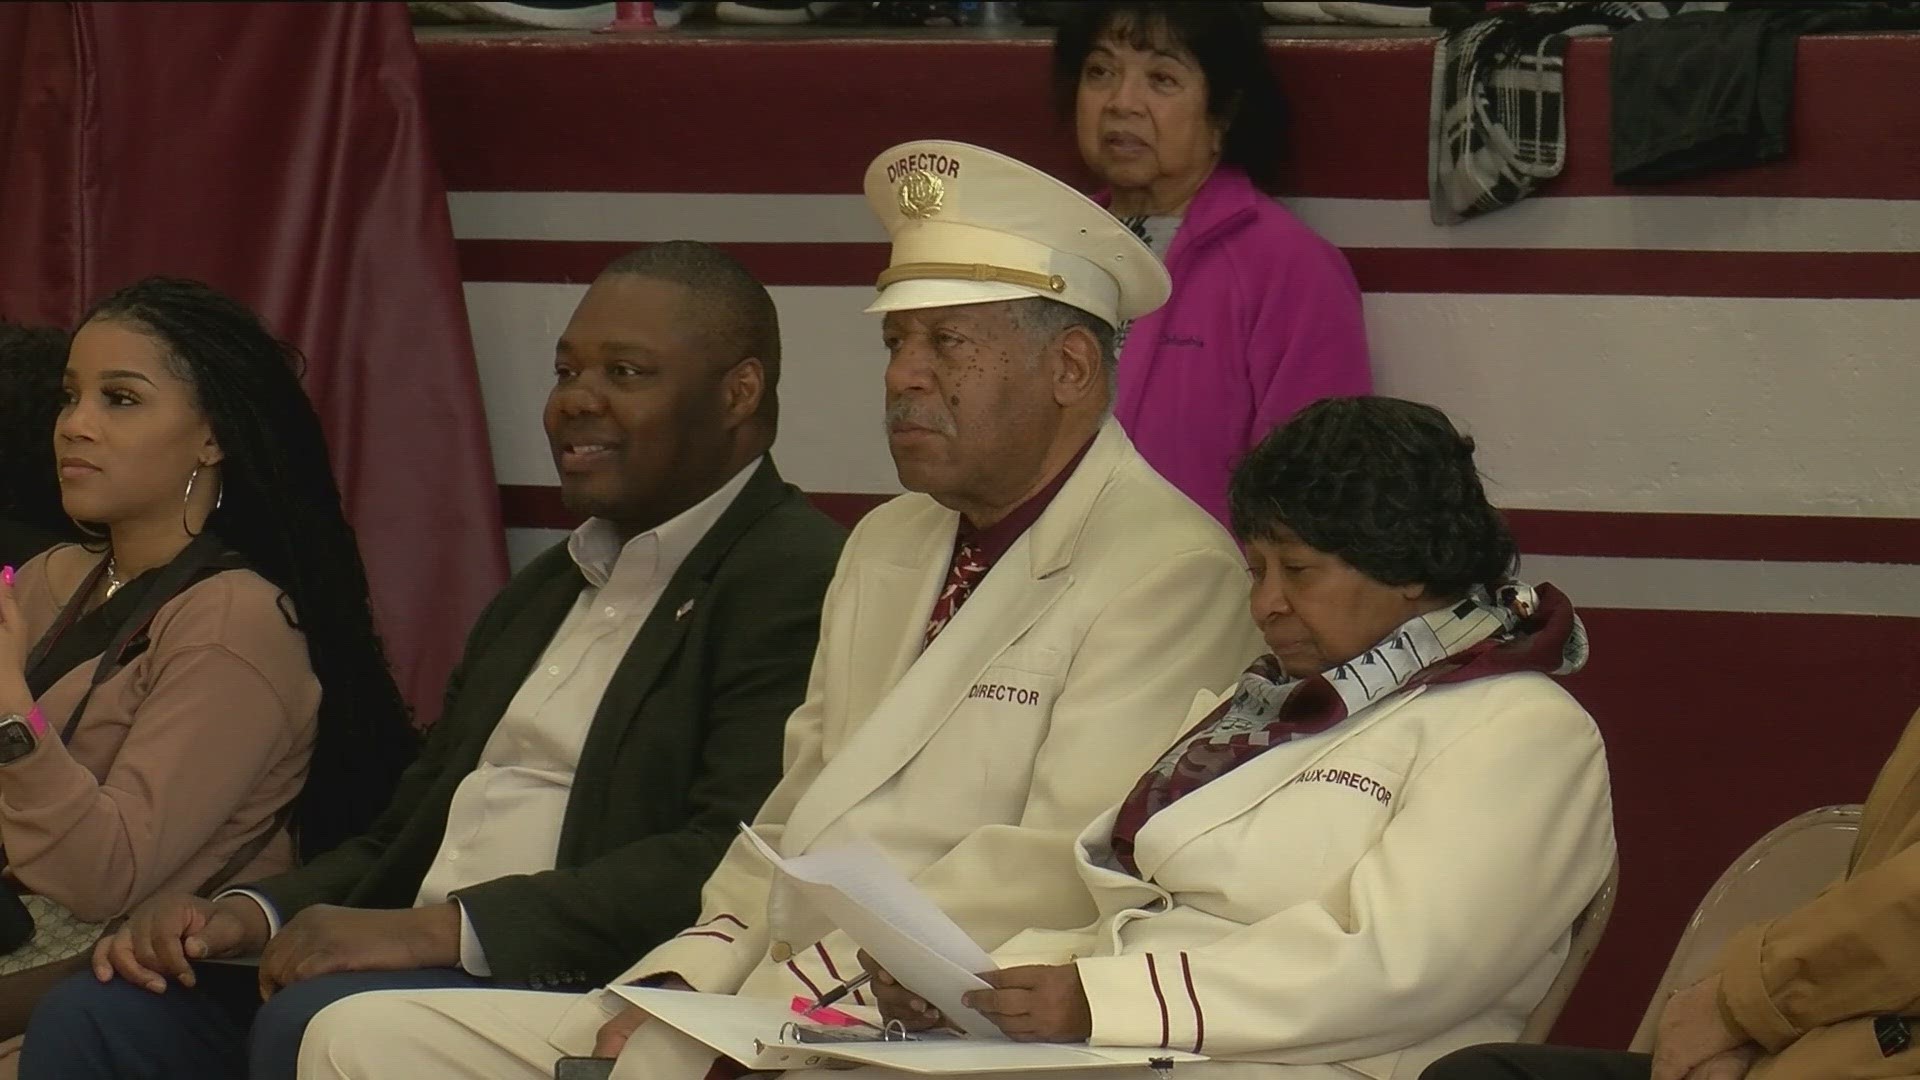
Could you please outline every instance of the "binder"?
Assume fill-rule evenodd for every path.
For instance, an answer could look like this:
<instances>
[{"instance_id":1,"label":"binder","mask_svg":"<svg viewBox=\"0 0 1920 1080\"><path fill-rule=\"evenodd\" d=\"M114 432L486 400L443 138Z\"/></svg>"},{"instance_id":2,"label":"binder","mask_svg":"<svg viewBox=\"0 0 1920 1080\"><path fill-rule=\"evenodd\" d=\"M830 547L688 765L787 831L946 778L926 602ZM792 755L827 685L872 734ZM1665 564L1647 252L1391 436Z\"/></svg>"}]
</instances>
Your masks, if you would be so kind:
<instances>
[{"instance_id":1,"label":"binder","mask_svg":"<svg viewBox=\"0 0 1920 1080\"><path fill-rule=\"evenodd\" d=\"M754 1071L875 1066L921 1075L952 1076L994 1072L1150 1068L1164 1076L1177 1063L1206 1061L1206 1056L1161 1048L1099 1047L1082 1044L1023 1043L945 1033L908 1033L894 1025L887 1029L819 1028L799 1020L790 1010L773 1001L636 986L617 986L608 988L652 1017Z\"/></svg>"}]
</instances>

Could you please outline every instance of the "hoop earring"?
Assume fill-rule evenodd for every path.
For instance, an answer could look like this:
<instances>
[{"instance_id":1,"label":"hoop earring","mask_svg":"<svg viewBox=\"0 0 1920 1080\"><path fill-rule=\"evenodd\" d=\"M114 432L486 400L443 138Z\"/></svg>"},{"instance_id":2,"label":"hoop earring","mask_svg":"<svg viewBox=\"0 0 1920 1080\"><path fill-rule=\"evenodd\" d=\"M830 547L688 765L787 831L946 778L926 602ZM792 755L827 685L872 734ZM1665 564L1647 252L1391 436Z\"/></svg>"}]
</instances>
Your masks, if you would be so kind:
<instances>
[{"instance_id":1,"label":"hoop earring","mask_svg":"<svg viewBox=\"0 0 1920 1080\"><path fill-rule=\"evenodd\" d=\"M182 519L183 529L189 537L197 537L201 534L193 530L188 522L188 512L195 483L201 466L196 465L193 470L186 485L183 501Z\"/></svg>"}]
</instances>

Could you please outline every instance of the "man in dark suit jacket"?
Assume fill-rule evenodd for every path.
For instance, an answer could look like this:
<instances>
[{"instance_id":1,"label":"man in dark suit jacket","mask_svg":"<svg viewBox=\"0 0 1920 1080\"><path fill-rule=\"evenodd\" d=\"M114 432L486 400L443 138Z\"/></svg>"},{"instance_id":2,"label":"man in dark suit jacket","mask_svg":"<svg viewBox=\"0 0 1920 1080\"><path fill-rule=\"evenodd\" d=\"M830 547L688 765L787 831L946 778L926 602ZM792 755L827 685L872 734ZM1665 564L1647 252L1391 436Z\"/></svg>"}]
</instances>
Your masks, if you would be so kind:
<instances>
[{"instance_id":1,"label":"man in dark suit jacket","mask_svg":"<svg viewBox=\"0 0 1920 1080\"><path fill-rule=\"evenodd\" d=\"M695 919L702 882L779 777L784 720L802 698L816 643L820 608L845 534L780 478L768 456L777 420L778 323L767 291L730 257L706 245L678 242L643 249L612 264L586 293L558 344L545 421L567 504L589 522L522 569L479 619L448 689L444 715L374 830L293 871L212 898L161 897L144 904L95 950L94 971L57 986L35 1013L21 1065L23 1077L293 1077L300 1036L313 1013L348 994L393 987L516 985L538 989L589 989L617 974L624 962ZM193 961L261 955L257 969Z\"/></svg>"}]
</instances>

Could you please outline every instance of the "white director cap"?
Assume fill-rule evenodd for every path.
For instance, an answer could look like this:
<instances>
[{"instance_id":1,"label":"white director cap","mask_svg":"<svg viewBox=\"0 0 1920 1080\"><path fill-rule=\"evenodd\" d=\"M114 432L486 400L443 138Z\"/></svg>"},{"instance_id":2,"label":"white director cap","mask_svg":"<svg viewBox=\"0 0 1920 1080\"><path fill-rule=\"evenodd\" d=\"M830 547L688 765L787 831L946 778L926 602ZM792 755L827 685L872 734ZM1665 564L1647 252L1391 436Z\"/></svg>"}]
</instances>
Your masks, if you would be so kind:
<instances>
[{"instance_id":1,"label":"white director cap","mask_svg":"<svg viewBox=\"0 0 1920 1080\"><path fill-rule=\"evenodd\" d=\"M1116 327L1162 306L1171 294L1171 278L1149 247L1113 215L1069 186L1014 158L972 144L932 140L900 144L880 154L867 170L864 195L892 239L890 263L877 282L879 294L867 312L882 312L1042 297L1079 307Z\"/></svg>"}]
</instances>

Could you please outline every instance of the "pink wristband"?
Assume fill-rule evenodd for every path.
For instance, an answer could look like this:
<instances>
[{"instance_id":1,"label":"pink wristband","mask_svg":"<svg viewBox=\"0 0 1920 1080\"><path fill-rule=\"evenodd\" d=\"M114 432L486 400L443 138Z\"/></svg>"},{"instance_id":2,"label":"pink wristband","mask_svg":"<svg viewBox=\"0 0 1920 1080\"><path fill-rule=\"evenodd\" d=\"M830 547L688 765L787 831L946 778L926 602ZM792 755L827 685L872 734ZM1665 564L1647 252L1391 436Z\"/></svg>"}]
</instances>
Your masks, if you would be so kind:
<instances>
[{"instance_id":1,"label":"pink wristband","mask_svg":"<svg viewBox=\"0 0 1920 1080\"><path fill-rule=\"evenodd\" d=\"M44 737L48 732L48 725L40 708L36 705L28 711L25 719L36 737Z\"/></svg>"}]
</instances>

